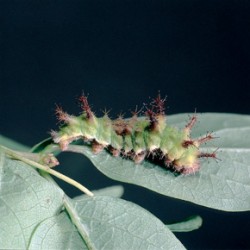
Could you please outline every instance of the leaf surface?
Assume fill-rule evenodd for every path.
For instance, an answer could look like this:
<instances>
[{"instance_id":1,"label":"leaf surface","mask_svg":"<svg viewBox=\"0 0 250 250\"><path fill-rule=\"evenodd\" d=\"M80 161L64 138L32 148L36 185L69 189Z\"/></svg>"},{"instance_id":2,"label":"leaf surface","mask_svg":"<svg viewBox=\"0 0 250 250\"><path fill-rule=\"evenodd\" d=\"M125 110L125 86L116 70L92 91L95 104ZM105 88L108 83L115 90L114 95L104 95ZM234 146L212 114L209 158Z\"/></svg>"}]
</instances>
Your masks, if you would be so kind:
<instances>
[{"instance_id":1,"label":"leaf surface","mask_svg":"<svg viewBox=\"0 0 250 250\"><path fill-rule=\"evenodd\" d=\"M36 170L25 164L19 161L12 160L5 157L3 152L1 152L0 161L0 212L1 216L0 225L0 236L1 248L6 249L27 249L30 237L37 224L43 220L57 213L62 208L62 199L63 195L62 191L53 184L49 182L38 174Z\"/></svg>"},{"instance_id":2,"label":"leaf surface","mask_svg":"<svg viewBox=\"0 0 250 250\"><path fill-rule=\"evenodd\" d=\"M39 175L37 171L25 163L5 157L3 150L0 150L0 211L1 215L0 226L0 244L2 249L77 249L177 249L184 249L183 245L179 242L169 229L157 218L142 208L134 204L121 199L102 196L97 196L93 198L85 197L79 197L75 200L68 199L60 188L53 183ZM102 193L112 193L119 196L122 192L122 187L114 187L102 191Z\"/></svg>"},{"instance_id":3,"label":"leaf surface","mask_svg":"<svg viewBox=\"0 0 250 250\"><path fill-rule=\"evenodd\" d=\"M217 154L219 160L209 159L201 159L201 168L199 172L193 175L181 175L177 176L171 172L147 161L137 165L132 161L118 157L111 156L107 151L102 151L99 155L94 155L89 147L85 146L76 146L75 150L87 156L99 170L109 177L113 179L142 186L162 194L212 208L229 211L243 211L250 210L250 116L230 114L215 114L209 113L198 116L199 121L192 133L193 138L199 137L208 131L219 137L204 145L201 149L204 152L213 152L219 147ZM183 128L188 118L188 114L180 114L178 115L168 116L168 123L173 126Z\"/></svg>"},{"instance_id":4,"label":"leaf surface","mask_svg":"<svg viewBox=\"0 0 250 250\"><path fill-rule=\"evenodd\" d=\"M72 205L71 209L73 217L72 220L77 220L76 224L79 223L83 229L87 231L89 244L95 249L122 249L126 250L129 249L156 249L154 250L163 249L184 249L183 245L179 242L169 229L158 219L150 213L136 204L117 198L105 196L96 196L92 198L86 197L76 201L72 200ZM78 217L74 216L76 213Z\"/></svg>"},{"instance_id":5,"label":"leaf surface","mask_svg":"<svg viewBox=\"0 0 250 250\"><path fill-rule=\"evenodd\" d=\"M117 198L119 198L123 195L124 191L124 190L123 186L119 185L114 185L116 186L112 186L96 190L93 190L92 193L96 196L109 196ZM86 196L85 194L81 195L80 195L73 198L74 201L80 200Z\"/></svg>"},{"instance_id":6,"label":"leaf surface","mask_svg":"<svg viewBox=\"0 0 250 250\"><path fill-rule=\"evenodd\" d=\"M63 249L88 249L85 243L81 237L77 229L71 221L66 212L62 212L61 214L51 217L41 222L33 233L30 244L29 249L32 250L42 249L46 250L51 249L58 249L56 250Z\"/></svg>"},{"instance_id":7,"label":"leaf surface","mask_svg":"<svg viewBox=\"0 0 250 250\"><path fill-rule=\"evenodd\" d=\"M14 150L27 151L29 150L29 147L26 146L15 141L4 136L0 134L0 145L2 145L6 147L10 148Z\"/></svg>"},{"instance_id":8,"label":"leaf surface","mask_svg":"<svg viewBox=\"0 0 250 250\"><path fill-rule=\"evenodd\" d=\"M192 216L188 218L183 221L171 224L168 224L167 227L173 232L188 232L199 229L201 227L202 223L202 219L201 217L196 215L197 216Z\"/></svg>"}]
</instances>

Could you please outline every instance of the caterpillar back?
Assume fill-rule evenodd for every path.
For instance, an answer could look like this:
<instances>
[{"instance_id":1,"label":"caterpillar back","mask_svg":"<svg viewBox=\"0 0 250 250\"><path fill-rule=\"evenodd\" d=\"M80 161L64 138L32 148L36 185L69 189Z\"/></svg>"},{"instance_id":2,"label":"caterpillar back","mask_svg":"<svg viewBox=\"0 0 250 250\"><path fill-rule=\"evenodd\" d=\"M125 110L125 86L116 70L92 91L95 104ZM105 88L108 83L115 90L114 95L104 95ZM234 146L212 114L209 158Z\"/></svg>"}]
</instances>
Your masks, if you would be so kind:
<instances>
[{"instance_id":1,"label":"caterpillar back","mask_svg":"<svg viewBox=\"0 0 250 250\"><path fill-rule=\"evenodd\" d=\"M204 153L199 150L200 145L214 138L210 133L203 138L192 139L190 135L192 129L197 119L196 115L192 116L187 125L181 130L167 124L165 112L165 100L159 95L147 106L145 106L145 112L133 112L131 119L123 119L121 116L114 120L110 119L106 112L103 117L96 117L88 102L87 96L82 95L79 99L83 113L79 116L70 115L63 111L61 107L57 106L56 111L57 119L63 123L58 132L52 130L51 135L55 143L60 145L61 150L67 150L69 144L73 141L81 139L91 144L93 153L97 154L103 150L107 150L115 157L126 157L138 164L144 160L153 159L154 161L161 162L163 166L174 170L180 173L187 174L194 173L198 171L200 167L200 162L199 158L204 157L216 158L215 152L209 153ZM145 116L139 116L141 113Z\"/></svg>"}]
</instances>

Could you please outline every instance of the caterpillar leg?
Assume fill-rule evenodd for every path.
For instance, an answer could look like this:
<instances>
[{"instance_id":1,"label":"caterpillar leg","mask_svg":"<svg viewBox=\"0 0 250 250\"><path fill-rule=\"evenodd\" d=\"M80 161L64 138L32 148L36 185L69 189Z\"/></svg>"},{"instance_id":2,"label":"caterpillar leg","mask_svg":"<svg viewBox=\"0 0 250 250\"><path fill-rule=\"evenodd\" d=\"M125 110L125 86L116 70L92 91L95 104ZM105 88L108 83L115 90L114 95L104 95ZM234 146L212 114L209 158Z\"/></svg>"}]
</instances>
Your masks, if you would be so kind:
<instances>
[{"instance_id":1,"label":"caterpillar leg","mask_svg":"<svg viewBox=\"0 0 250 250\"><path fill-rule=\"evenodd\" d=\"M144 151L141 152L137 154L134 154L133 159L136 164L138 164L142 162L144 160L146 156L146 152Z\"/></svg>"},{"instance_id":2,"label":"caterpillar leg","mask_svg":"<svg viewBox=\"0 0 250 250\"><path fill-rule=\"evenodd\" d=\"M198 159L197 161L192 164L192 165L187 167L183 166L180 170L180 173L187 175L189 174L193 174L197 172L200 168L200 165Z\"/></svg>"},{"instance_id":3,"label":"caterpillar leg","mask_svg":"<svg viewBox=\"0 0 250 250\"><path fill-rule=\"evenodd\" d=\"M116 149L111 146L110 147L109 145L108 150L114 157L116 157L120 156L120 150L118 149Z\"/></svg>"},{"instance_id":4,"label":"caterpillar leg","mask_svg":"<svg viewBox=\"0 0 250 250\"><path fill-rule=\"evenodd\" d=\"M105 147L101 144L100 144L95 140L93 140L91 146L92 146L92 150L94 154L99 154L104 148Z\"/></svg>"}]
</instances>

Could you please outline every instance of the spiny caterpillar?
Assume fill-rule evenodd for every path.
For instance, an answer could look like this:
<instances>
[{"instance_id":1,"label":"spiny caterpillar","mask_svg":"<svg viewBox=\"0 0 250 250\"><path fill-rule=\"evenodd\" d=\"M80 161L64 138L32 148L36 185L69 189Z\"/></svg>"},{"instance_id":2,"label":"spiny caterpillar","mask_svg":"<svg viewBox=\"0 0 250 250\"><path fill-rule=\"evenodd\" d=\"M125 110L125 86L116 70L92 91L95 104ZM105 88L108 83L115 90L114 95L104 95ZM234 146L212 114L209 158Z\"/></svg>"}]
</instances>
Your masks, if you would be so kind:
<instances>
[{"instance_id":1,"label":"spiny caterpillar","mask_svg":"<svg viewBox=\"0 0 250 250\"><path fill-rule=\"evenodd\" d=\"M66 150L71 142L80 139L91 144L93 153L97 154L106 148L114 157L122 156L132 160L137 164L141 163L144 159L152 159L161 163L166 167L180 173L187 174L198 172L200 165L199 158L204 157L216 158L215 152L211 153L200 152L199 147L202 144L214 138L210 133L204 137L193 140L190 136L190 132L197 119L194 114L183 130L167 125L164 105L165 101L159 94L149 105L149 107L145 106L144 117L139 117L140 111L135 111L130 119L123 119L121 116L114 120L111 120L106 112L103 117L96 117L91 109L86 96L82 95L79 99L80 105L83 111L80 116L76 116L70 115L63 111L62 108L57 106L56 113L58 120L64 123L58 132L52 130L51 135L55 143L59 143L61 150Z\"/></svg>"}]
</instances>

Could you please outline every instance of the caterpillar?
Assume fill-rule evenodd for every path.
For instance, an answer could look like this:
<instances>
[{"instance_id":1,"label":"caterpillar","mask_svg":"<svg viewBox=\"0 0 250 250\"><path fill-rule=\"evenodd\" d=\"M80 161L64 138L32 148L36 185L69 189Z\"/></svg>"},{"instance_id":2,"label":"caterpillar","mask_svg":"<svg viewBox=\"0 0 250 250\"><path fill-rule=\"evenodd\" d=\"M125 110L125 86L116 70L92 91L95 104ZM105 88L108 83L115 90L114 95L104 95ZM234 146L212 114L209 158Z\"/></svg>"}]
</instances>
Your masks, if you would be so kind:
<instances>
[{"instance_id":1,"label":"caterpillar","mask_svg":"<svg viewBox=\"0 0 250 250\"><path fill-rule=\"evenodd\" d=\"M51 131L51 135L54 142L58 144L62 150L67 150L69 144L76 140L83 139L84 142L88 142L91 146L94 154L98 154L105 149L115 157L124 157L138 164L145 160L153 159L153 161L159 162L162 166L173 170L181 174L189 174L197 172L200 167L200 162L199 158L206 157L216 158L215 152L210 153L200 152L200 145L215 138L210 133L203 137L195 139L192 139L190 135L192 128L197 120L197 116L193 115L185 127L181 130L167 124L165 112L165 100L159 94L156 98L152 100L150 104L144 106L144 111L138 111L132 112L132 117L129 119L124 119L120 116L113 120L109 117L106 111L103 117L97 117L91 109L86 95L82 95L79 100L82 112L79 116L70 115L63 111L62 107L56 106L56 115L58 119L62 124L59 131Z\"/></svg>"}]
</instances>

